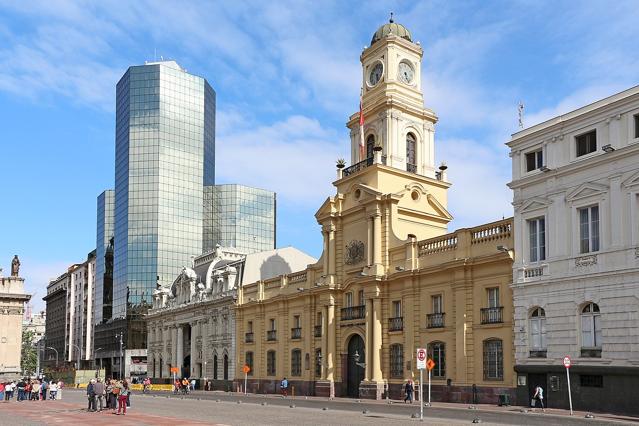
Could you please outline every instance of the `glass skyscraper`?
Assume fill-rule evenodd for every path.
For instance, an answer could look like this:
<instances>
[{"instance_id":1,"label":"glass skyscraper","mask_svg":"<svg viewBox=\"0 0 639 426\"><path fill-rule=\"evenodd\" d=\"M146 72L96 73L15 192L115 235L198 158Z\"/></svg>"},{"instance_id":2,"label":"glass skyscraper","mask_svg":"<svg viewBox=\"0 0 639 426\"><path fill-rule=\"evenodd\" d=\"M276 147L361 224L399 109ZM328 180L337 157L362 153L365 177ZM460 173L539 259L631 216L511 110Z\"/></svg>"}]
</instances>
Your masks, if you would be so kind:
<instances>
[{"instance_id":1,"label":"glass skyscraper","mask_svg":"<svg viewBox=\"0 0 639 426\"><path fill-rule=\"evenodd\" d=\"M111 319L112 299L112 252L113 246L109 247L112 242L114 227L114 190L107 190L98 196L97 201L97 223L96 254L95 279L95 302L94 323L99 324L105 319Z\"/></svg>"},{"instance_id":2,"label":"glass skyscraper","mask_svg":"<svg viewBox=\"0 0 639 426\"><path fill-rule=\"evenodd\" d=\"M204 237L204 252L213 250L216 244L226 247L234 247L249 253L274 249L276 245L276 194L271 191L234 184L225 184L205 187L205 213L203 233Z\"/></svg>"},{"instance_id":3,"label":"glass skyscraper","mask_svg":"<svg viewBox=\"0 0 639 426\"><path fill-rule=\"evenodd\" d=\"M215 143L215 92L204 78L189 74L174 61L165 61L130 67L118 83L116 93L115 217L114 237L113 319L127 319L127 349L146 348L145 327L141 317L152 304L152 295L157 283L170 284L181 267L190 264L190 257L202 252L203 230L204 185L214 185Z\"/></svg>"}]
</instances>

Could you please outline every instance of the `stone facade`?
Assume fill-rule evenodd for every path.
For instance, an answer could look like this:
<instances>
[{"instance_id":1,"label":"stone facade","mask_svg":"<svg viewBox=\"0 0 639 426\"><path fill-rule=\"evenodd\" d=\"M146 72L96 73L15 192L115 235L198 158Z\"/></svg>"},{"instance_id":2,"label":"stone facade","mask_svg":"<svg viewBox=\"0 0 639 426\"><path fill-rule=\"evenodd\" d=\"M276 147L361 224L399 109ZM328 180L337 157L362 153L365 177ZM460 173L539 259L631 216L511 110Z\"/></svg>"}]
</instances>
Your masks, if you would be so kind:
<instances>
[{"instance_id":1,"label":"stone facade","mask_svg":"<svg viewBox=\"0 0 639 426\"><path fill-rule=\"evenodd\" d=\"M24 279L18 276L18 271L13 271L10 277L2 277L0 268L0 381L5 381L18 379L21 374L22 321L25 310L24 304L29 301L31 296L24 293Z\"/></svg>"},{"instance_id":2,"label":"stone facade","mask_svg":"<svg viewBox=\"0 0 639 426\"><path fill-rule=\"evenodd\" d=\"M43 299L46 304L45 343L45 349L42 364L46 367L52 367L61 365L67 358L67 333L68 329L67 324L67 294L70 283L69 273L67 272L50 282L47 288L47 294Z\"/></svg>"},{"instance_id":3,"label":"stone facade","mask_svg":"<svg viewBox=\"0 0 639 426\"><path fill-rule=\"evenodd\" d=\"M70 314L69 319L66 345L68 346L67 361L74 362L81 367L92 368L93 354L94 321L95 279L95 250L89 254L85 262L71 266L68 271L70 281L67 296L67 309Z\"/></svg>"},{"instance_id":4,"label":"stone facade","mask_svg":"<svg viewBox=\"0 0 639 426\"><path fill-rule=\"evenodd\" d=\"M513 165L513 180L510 185L514 192L515 220L515 260L513 272L514 285L516 369L518 373L518 400L527 405L533 387L540 383L545 390L549 407L568 408L566 372L562 365L563 356L572 357L571 380L574 409L639 413L633 395L639 383L639 243L639 86L514 134L509 143Z\"/></svg>"},{"instance_id":5,"label":"stone facade","mask_svg":"<svg viewBox=\"0 0 639 426\"><path fill-rule=\"evenodd\" d=\"M512 275L512 223L509 219L447 234L447 223L453 218L447 210L446 167L434 168L434 113L423 106L419 72L423 49L411 41L407 30L393 23L389 31L377 30L383 35L361 54L364 80L363 110L365 124L361 127L358 113L350 117L352 166L337 171L336 194L328 198L315 215L325 239L321 261L297 272L242 286L238 291L236 372L244 365L250 366L249 392L275 392L282 377L288 378L296 394L369 398L400 397L405 380L419 378L414 358L417 348L427 347L439 366L434 382L434 400L472 402L475 385L477 402L497 402L497 394L514 394L511 285ZM243 374L236 375L238 383L243 383ZM362 138L365 142L364 152L359 151ZM398 27L404 36L395 35Z\"/></svg>"},{"instance_id":6,"label":"stone facade","mask_svg":"<svg viewBox=\"0 0 639 426\"><path fill-rule=\"evenodd\" d=\"M235 315L234 308L237 298L237 291L245 279L266 279L304 266L317 260L291 247L248 254L229 248L222 248L218 246L215 250L195 258L191 268L185 267L170 287L160 287L155 291L153 307L147 315L148 335L148 373L150 377L169 380L172 376L171 368L178 368L177 376L212 380L213 388L229 390L235 375Z\"/></svg>"}]
</instances>

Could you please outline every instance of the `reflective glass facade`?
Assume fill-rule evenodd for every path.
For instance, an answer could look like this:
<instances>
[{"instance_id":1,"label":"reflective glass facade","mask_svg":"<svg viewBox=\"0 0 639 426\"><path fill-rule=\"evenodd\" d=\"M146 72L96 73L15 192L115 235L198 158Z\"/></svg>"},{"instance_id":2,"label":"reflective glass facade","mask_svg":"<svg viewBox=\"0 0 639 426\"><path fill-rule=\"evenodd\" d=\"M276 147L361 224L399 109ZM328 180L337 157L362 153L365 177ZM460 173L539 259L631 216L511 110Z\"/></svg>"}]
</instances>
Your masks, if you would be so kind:
<instances>
[{"instance_id":1,"label":"reflective glass facade","mask_svg":"<svg viewBox=\"0 0 639 426\"><path fill-rule=\"evenodd\" d=\"M99 324L104 319L108 320L111 316L112 298L112 270L107 275L105 259L110 240L113 236L114 228L114 190L107 190L98 196L97 201L97 223L96 254L95 279L95 296L94 323Z\"/></svg>"},{"instance_id":2,"label":"reflective glass facade","mask_svg":"<svg viewBox=\"0 0 639 426\"><path fill-rule=\"evenodd\" d=\"M212 187L205 187L204 252L214 249L216 244L226 247L234 247L249 253L274 249L276 245L276 194L271 191L233 184L225 184Z\"/></svg>"},{"instance_id":3,"label":"reflective glass facade","mask_svg":"<svg viewBox=\"0 0 639 426\"><path fill-rule=\"evenodd\" d=\"M158 279L161 284L170 284L181 267L190 263L190 256L202 253L203 187L214 183L215 141L215 93L205 79L187 73L172 61L129 67L117 85L116 126L115 208L114 283L113 318L126 318L131 327L152 304L152 295ZM128 329L129 349L146 346L145 338L136 336Z\"/></svg>"}]
</instances>

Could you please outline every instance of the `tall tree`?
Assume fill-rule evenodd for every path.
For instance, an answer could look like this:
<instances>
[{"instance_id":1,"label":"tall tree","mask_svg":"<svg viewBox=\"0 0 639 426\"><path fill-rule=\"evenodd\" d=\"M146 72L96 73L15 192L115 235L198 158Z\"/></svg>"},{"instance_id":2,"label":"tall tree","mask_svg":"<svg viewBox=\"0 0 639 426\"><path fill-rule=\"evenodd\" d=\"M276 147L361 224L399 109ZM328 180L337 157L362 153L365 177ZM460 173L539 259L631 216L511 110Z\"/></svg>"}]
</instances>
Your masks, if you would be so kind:
<instances>
[{"instance_id":1,"label":"tall tree","mask_svg":"<svg viewBox=\"0 0 639 426\"><path fill-rule=\"evenodd\" d=\"M31 330L23 331L22 336L21 368L24 374L29 375L33 375L36 373L37 363L37 350L33 343L35 336L35 332Z\"/></svg>"}]
</instances>

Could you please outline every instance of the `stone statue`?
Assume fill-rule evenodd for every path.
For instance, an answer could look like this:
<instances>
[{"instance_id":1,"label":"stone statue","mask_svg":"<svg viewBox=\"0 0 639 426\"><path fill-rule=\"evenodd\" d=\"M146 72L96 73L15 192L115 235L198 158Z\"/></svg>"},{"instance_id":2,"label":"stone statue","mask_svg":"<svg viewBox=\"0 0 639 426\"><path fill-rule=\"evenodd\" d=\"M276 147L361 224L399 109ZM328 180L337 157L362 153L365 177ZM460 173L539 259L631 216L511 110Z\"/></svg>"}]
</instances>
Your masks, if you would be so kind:
<instances>
[{"instance_id":1,"label":"stone statue","mask_svg":"<svg viewBox=\"0 0 639 426\"><path fill-rule=\"evenodd\" d=\"M14 257L11 264L11 276L14 277L18 277L19 275L20 262L18 258L18 255L14 255Z\"/></svg>"}]
</instances>

